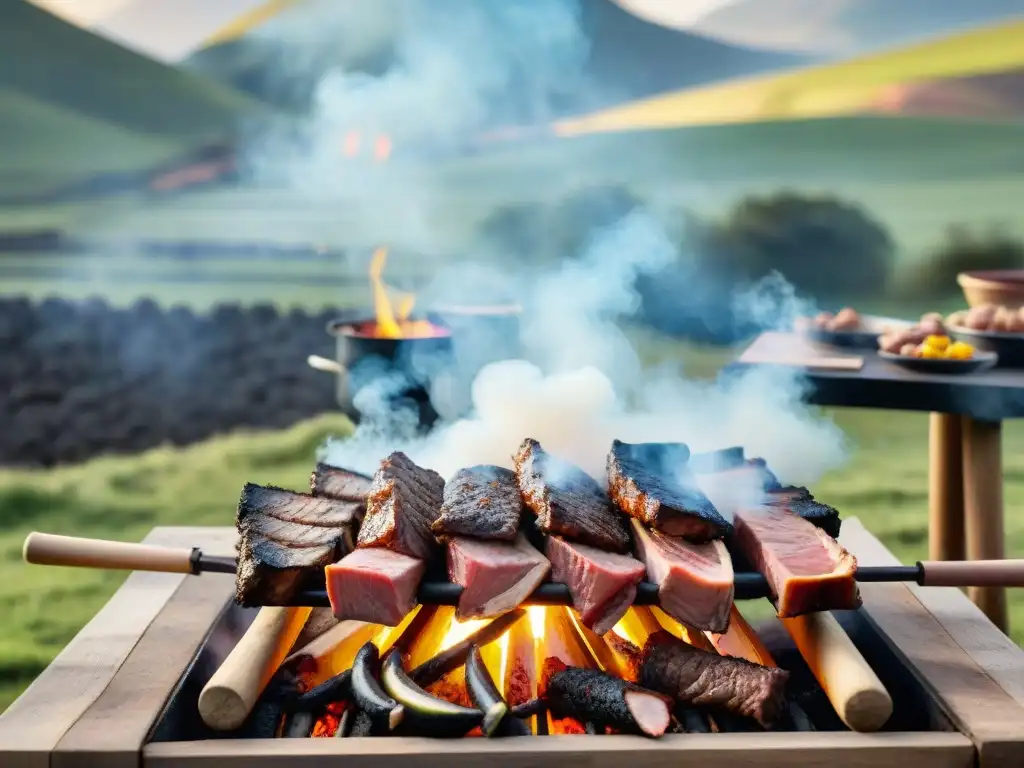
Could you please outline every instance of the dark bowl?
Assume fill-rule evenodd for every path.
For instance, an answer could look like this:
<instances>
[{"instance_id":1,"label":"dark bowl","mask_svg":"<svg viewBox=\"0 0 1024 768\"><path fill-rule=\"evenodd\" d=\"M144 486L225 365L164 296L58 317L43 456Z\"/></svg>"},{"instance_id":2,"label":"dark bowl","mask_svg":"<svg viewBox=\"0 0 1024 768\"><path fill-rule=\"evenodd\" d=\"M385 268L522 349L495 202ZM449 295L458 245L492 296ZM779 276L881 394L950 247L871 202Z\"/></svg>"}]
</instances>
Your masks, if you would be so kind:
<instances>
[{"instance_id":1,"label":"dark bowl","mask_svg":"<svg viewBox=\"0 0 1024 768\"><path fill-rule=\"evenodd\" d=\"M954 339L973 345L976 349L997 354L999 367L1013 368L1024 367L1024 334L1001 333L988 331L981 331L951 326L946 329Z\"/></svg>"},{"instance_id":2,"label":"dark bowl","mask_svg":"<svg viewBox=\"0 0 1024 768\"><path fill-rule=\"evenodd\" d=\"M998 360L998 356L992 352L980 351L976 350L973 358L966 360L923 358L914 357L881 351L877 352L880 358L911 371L932 374L965 374L985 370L994 366Z\"/></svg>"},{"instance_id":3,"label":"dark bowl","mask_svg":"<svg viewBox=\"0 0 1024 768\"><path fill-rule=\"evenodd\" d=\"M870 316L864 316L862 322L861 327L856 330L842 331L833 331L811 327L797 331L813 343L840 348L864 350L875 350L879 347L878 339L889 328L912 327L913 322Z\"/></svg>"}]
</instances>

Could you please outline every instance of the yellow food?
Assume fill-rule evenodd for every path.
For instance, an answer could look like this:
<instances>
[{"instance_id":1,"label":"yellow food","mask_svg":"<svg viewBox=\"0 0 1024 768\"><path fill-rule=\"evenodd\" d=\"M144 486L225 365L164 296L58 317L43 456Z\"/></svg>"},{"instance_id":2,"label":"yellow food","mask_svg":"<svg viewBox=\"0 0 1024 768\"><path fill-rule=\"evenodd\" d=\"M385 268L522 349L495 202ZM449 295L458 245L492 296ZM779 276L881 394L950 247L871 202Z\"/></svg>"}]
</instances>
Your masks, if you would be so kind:
<instances>
[{"instance_id":1,"label":"yellow food","mask_svg":"<svg viewBox=\"0 0 1024 768\"><path fill-rule=\"evenodd\" d=\"M967 360L972 358L974 354L974 348L970 345L963 342L955 342L950 344L946 351L946 357L950 359Z\"/></svg>"},{"instance_id":2,"label":"yellow food","mask_svg":"<svg viewBox=\"0 0 1024 768\"><path fill-rule=\"evenodd\" d=\"M943 352L935 349L923 343L919 348L919 357L927 359L940 359L944 357Z\"/></svg>"},{"instance_id":3,"label":"yellow food","mask_svg":"<svg viewBox=\"0 0 1024 768\"><path fill-rule=\"evenodd\" d=\"M929 335L924 342L927 346L939 351L945 351L950 345L951 341L949 337L944 335Z\"/></svg>"}]
</instances>

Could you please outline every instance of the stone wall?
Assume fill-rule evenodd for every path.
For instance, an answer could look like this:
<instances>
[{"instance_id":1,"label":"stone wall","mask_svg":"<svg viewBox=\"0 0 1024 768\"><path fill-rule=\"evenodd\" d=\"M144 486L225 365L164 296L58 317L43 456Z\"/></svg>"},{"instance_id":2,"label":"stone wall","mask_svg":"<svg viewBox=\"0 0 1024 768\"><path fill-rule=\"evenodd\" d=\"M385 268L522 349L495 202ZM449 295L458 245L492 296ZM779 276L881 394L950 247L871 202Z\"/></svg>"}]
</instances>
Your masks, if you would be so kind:
<instances>
[{"instance_id":1,"label":"stone wall","mask_svg":"<svg viewBox=\"0 0 1024 768\"><path fill-rule=\"evenodd\" d=\"M311 354L334 357L333 341L324 330L334 311L311 314L296 309L285 313L270 305L218 305L203 315L183 307L164 309L145 299L128 308L114 308L99 300L75 302L52 298L39 302L0 298L0 465L46 467L85 459L101 453L135 452L166 443L185 445L236 427L283 427L336 407L333 376L310 369L305 360Z\"/></svg>"}]
</instances>

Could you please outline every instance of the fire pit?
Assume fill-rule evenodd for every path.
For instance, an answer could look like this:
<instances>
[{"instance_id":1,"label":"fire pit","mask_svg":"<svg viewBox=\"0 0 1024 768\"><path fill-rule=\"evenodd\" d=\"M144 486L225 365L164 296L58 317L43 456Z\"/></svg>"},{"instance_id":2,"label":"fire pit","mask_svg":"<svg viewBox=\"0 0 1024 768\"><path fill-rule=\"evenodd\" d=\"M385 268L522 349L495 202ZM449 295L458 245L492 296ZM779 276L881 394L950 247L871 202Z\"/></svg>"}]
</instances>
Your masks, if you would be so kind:
<instances>
[{"instance_id":1,"label":"fire pit","mask_svg":"<svg viewBox=\"0 0 1024 768\"><path fill-rule=\"evenodd\" d=\"M328 705L311 721L285 724L288 733L312 738L254 738L253 722L233 733L214 733L198 718L198 696L260 612L233 604L234 579L228 575L134 574L101 612L0 719L0 763L6 767L144 766L177 767L331 765L388 766L410 759L461 766L621 766L702 766L707 764L767 766L990 768L1024 765L1024 653L994 628L957 589L908 587L900 583L862 583L863 609L834 615L893 697L893 715L880 733L860 734L845 728L790 637L774 619L752 631L741 619L716 643L720 653L770 659L792 673L795 713L783 730L750 732L724 717L680 724L688 731L653 740L632 736L593 734L544 714L526 721L532 735L506 739L337 736L338 711ZM642 642L642 634L667 627L664 617L650 608L634 607L604 641L588 633L563 606L532 607L495 641L481 644L481 661L512 704L531 697L542 657L609 669L629 663L627 643ZM454 622L450 607L422 607L394 630L345 621L308 645L302 636L292 645L318 663L303 662L318 681L350 666L356 650L370 639L383 648L407 642L410 670L458 643L488 622ZM230 553L234 529L157 529L151 543L199 545L207 552ZM863 565L893 565L896 559L853 518L843 523L842 541ZM433 682L430 691L445 697L445 685L458 689L459 668Z\"/></svg>"}]
</instances>

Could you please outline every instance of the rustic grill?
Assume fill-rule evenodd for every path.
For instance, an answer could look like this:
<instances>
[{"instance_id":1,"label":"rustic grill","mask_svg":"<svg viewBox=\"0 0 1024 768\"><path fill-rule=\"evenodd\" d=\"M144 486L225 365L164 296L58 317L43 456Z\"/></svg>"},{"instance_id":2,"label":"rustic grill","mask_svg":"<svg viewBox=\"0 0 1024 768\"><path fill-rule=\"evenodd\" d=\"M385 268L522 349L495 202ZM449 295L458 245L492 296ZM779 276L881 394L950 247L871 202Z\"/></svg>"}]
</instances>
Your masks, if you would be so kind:
<instances>
[{"instance_id":1,"label":"rustic grill","mask_svg":"<svg viewBox=\"0 0 1024 768\"><path fill-rule=\"evenodd\" d=\"M736 621L737 634L716 641L728 654L769 653L777 664L790 671L791 711L782 728L767 732L751 729L751 724L713 715L701 724L683 717L680 724L689 731L653 740L638 737L588 734L578 725L536 716L530 731L549 734L506 738L330 737L339 709L331 707L300 723L290 716L283 731L294 737L317 731L313 738L253 738L252 722L232 734L209 730L198 715L198 697L259 612L232 604L233 578L219 573L196 577L135 573L103 612L0 720L0 763L6 766L146 766L202 768L215 765L282 766L305 764L387 765L414 757L461 766L548 765L701 765L710 760L755 766L865 766L1005 767L1024 765L1024 654L995 629L956 589L920 588L891 583L862 583L864 606L860 611L836 614L840 625L892 695L894 713L879 734L854 733L844 726L793 640L774 619L758 624L755 634ZM512 702L529 695L510 668L540 654L603 667L624 663L615 639L603 646L578 625L565 607L533 607L501 637L483 645L483 660ZM450 607L422 608L393 631L346 622L321 637L318 664L297 660L313 683L343 670L361 644L374 639L382 646L407 643L408 670L434 657L448 645L456 645L481 624L454 625ZM843 542L865 566L893 566L894 558L854 520L844 521ZM211 552L228 552L233 531L163 530L164 543L194 543ZM641 633L666 625L665 617L646 607L632 609L610 637L642 641ZM456 699L461 672L456 668L429 689Z\"/></svg>"}]
</instances>

